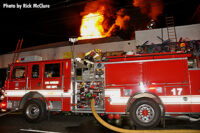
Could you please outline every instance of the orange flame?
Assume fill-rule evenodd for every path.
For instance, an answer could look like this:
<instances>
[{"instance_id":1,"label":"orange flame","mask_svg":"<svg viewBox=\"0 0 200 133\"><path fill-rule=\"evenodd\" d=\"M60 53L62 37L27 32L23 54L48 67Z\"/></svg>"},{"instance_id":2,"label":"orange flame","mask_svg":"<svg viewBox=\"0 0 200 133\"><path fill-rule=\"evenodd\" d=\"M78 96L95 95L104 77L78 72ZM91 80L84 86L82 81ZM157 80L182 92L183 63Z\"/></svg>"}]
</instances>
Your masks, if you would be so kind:
<instances>
[{"instance_id":1,"label":"orange flame","mask_svg":"<svg viewBox=\"0 0 200 133\"><path fill-rule=\"evenodd\" d=\"M113 10L113 9L110 3L112 1L106 0L96 0L98 1L94 1L87 4L83 13L80 14L87 14L83 16L80 29L80 37L78 37L78 40L88 39L101 38L108 37L114 34L116 30L127 30L128 26L127 26L130 19L130 17L126 15L125 9L121 9L117 12L116 17L115 23L111 24L109 20L109 18L114 18L113 16L114 12L110 11Z\"/></svg>"},{"instance_id":2,"label":"orange flame","mask_svg":"<svg viewBox=\"0 0 200 133\"><path fill-rule=\"evenodd\" d=\"M87 15L83 16L81 27L80 29L81 37L78 37L78 40L86 39L101 38L106 37L106 32L105 34L103 26L102 24L104 20L104 16L101 13L97 12L95 13L90 13Z\"/></svg>"}]
</instances>

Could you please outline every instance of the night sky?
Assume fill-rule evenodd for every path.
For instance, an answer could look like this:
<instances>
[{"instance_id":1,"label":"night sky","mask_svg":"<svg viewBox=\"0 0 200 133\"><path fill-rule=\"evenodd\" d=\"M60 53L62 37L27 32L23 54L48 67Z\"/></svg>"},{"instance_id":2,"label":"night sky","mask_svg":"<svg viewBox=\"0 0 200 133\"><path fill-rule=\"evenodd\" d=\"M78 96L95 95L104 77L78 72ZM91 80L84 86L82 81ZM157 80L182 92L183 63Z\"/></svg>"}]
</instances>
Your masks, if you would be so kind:
<instances>
[{"instance_id":1,"label":"night sky","mask_svg":"<svg viewBox=\"0 0 200 133\"><path fill-rule=\"evenodd\" d=\"M25 38L22 46L23 48L33 46L62 41L68 41L68 37L78 37L80 34L79 30L80 28L82 15L81 15L87 2L90 2L94 0L45 0L34 0L30 1L26 0L22 1L16 0L1 0L1 7L0 11L1 23L1 34L0 38L1 42L0 54L4 54L12 51L16 49L17 42L19 38ZM157 17L156 28L165 27L165 16L175 16L175 25L184 25L191 24L200 23L199 18L194 15L197 8L200 3L200 0L163 0L163 13ZM119 33L115 34L125 39L131 39L132 33L136 30L143 30L151 19L146 15L141 13L139 7L134 7L131 0L115 0L112 4L115 9L125 8L128 14L131 18L129 23L130 27L126 34ZM26 9L8 8L2 7L5 3L17 5L16 4L32 3L41 3L50 5L50 8L46 8L42 9L34 8ZM125 34L127 36L120 36Z\"/></svg>"}]
</instances>

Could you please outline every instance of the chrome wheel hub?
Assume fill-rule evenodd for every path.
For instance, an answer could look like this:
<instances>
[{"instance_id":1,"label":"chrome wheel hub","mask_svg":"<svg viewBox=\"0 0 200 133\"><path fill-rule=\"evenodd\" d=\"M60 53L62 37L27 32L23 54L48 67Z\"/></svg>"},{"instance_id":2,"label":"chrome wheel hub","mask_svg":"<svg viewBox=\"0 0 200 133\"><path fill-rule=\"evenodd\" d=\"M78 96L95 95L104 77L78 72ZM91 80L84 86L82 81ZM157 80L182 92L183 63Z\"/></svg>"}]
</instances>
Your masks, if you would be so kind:
<instances>
[{"instance_id":1,"label":"chrome wheel hub","mask_svg":"<svg viewBox=\"0 0 200 133\"><path fill-rule=\"evenodd\" d=\"M143 104L139 106L136 111L136 115L139 120L144 123L148 123L152 121L154 118L155 114L154 110L151 106L146 104Z\"/></svg>"},{"instance_id":2,"label":"chrome wheel hub","mask_svg":"<svg viewBox=\"0 0 200 133\"><path fill-rule=\"evenodd\" d=\"M26 114L30 119L34 119L38 117L40 113L40 111L39 107L35 104L32 104L28 105L28 106L26 110Z\"/></svg>"}]
</instances>

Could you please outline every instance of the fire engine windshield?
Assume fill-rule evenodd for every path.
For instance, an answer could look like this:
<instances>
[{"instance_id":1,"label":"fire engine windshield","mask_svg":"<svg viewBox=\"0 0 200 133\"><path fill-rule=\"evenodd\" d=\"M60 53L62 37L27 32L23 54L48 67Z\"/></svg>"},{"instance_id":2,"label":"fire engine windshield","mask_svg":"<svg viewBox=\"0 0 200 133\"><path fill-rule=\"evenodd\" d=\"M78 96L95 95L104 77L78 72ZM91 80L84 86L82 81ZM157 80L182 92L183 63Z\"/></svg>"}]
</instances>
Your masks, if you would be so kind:
<instances>
[{"instance_id":1,"label":"fire engine windshield","mask_svg":"<svg viewBox=\"0 0 200 133\"><path fill-rule=\"evenodd\" d=\"M16 66L18 67L14 67L12 74L12 79L26 78L25 77L25 67L23 66Z\"/></svg>"},{"instance_id":2,"label":"fire engine windshield","mask_svg":"<svg viewBox=\"0 0 200 133\"><path fill-rule=\"evenodd\" d=\"M56 63L54 64L45 64L45 77L47 78L56 77L60 77L60 63Z\"/></svg>"}]
</instances>

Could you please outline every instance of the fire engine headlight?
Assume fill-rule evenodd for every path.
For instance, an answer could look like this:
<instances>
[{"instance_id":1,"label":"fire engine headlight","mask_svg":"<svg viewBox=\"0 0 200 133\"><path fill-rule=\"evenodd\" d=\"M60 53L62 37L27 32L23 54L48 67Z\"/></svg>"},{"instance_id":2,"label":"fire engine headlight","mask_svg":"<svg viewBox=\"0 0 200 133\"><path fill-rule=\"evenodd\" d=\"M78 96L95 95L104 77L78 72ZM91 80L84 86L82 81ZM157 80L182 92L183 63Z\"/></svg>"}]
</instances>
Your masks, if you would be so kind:
<instances>
[{"instance_id":1,"label":"fire engine headlight","mask_svg":"<svg viewBox=\"0 0 200 133\"><path fill-rule=\"evenodd\" d=\"M0 98L0 100L3 100L4 98L3 94Z\"/></svg>"}]
</instances>

